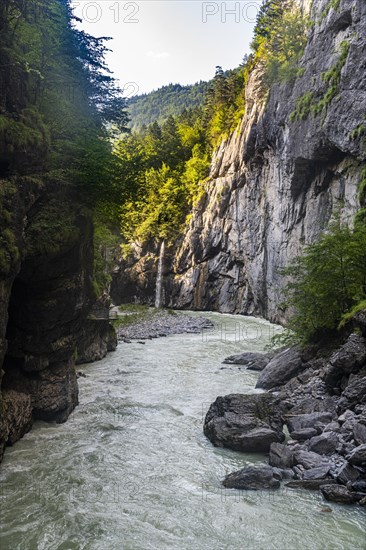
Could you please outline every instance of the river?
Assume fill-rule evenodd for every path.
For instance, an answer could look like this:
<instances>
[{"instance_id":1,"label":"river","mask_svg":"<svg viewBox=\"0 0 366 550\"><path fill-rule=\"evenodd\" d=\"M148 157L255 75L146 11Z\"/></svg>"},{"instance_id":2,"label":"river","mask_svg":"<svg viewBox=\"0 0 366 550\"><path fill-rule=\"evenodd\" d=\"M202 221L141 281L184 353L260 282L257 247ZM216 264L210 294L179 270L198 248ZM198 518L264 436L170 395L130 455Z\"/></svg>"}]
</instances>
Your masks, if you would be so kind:
<instances>
[{"instance_id":1,"label":"river","mask_svg":"<svg viewBox=\"0 0 366 550\"><path fill-rule=\"evenodd\" d=\"M263 350L276 327L263 320L208 313L216 328L199 335L180 335L149 341L145 344L121 344L117 351L98 363L82 367L87 377L80 379L80 405L65 425L55 425L38 422L32 431L6 453L0 469L0 550L227 550L365 550L365 509L325 503L320 493L281 488L276 492L240 492L221 488L220 481L225 474L250 463L264 460L264 456L243 454L213 447L202 433L203 419L210 404L218 395L253 392L257 374L230 366L223 368L222 360L232 353Z\"/></svg>"}]
</instances>

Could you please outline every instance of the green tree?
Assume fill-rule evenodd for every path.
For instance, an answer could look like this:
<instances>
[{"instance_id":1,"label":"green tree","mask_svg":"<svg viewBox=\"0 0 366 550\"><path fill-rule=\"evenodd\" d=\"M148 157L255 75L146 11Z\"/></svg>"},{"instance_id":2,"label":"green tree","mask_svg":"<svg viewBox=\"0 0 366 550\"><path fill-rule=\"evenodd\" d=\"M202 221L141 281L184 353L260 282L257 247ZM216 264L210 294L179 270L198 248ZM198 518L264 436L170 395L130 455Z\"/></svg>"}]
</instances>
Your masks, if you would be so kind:
<instances>
[{"instance_id":1,"label":"green tree","mask_svg":"<svg viewBox=\"0 0 366 550\"><path fill-rule=\"evenodd\" d=\"M316 340L330 332L336 330L343 316L366 297L366 226L360 226L352 230L347 227L342 227L338 219L330 225L329 230L320 237L318 241L306 248L303 256L297 258L289 268L284 271L284 275L290 277L285 291L286 299L285 305L293 312L288 327L293 331L297 340L304 342Z\"/></svg>"}]
</instances>

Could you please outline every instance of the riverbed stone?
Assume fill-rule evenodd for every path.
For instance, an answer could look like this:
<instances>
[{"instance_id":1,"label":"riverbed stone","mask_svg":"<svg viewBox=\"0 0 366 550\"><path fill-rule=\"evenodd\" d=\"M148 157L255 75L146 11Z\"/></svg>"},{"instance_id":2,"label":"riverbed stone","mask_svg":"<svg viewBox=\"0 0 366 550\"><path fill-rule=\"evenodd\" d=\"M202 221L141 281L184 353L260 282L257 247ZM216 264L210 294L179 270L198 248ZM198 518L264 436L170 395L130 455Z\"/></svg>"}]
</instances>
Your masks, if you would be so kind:
<instances>
[{"instance_id":1,"label":"riverbed stone","mask_svg":"<svg viewBox=\"0 0 366 550\"><path fill-rule=\"evenodd\" d=\"M366 494L366 479L359 479L357 480L351 481L347 483L347 488L350 490L357 492L361 492Z\"/></svg>"},{"instance_id":2,"label":"riverbed stone","mask_svg":"<svg viewBox=\"0 0 366 550\"><path fill-rule=\"evenodd\" d=\"M366 341L364 337L356 334L351 334L345 344L338 350L334 352L330 359L330 364L334 367L346 373L350 373L366 363Z\"/></svg>"},{"instance_id":3,"label":"riverbed stone","mask_svg":"<svg viewBox=\"0 0 366 550\"><path fill-rule=\"evenodd\" d=\"M366 426L364 423L358 422L354 425L353 429L353 433L355 441L358 445L366 444Z\"/></svg>"},{"instance_id":4,"label":"riverbed stone","mask_svg":"<svg viewBox=\"0 0 366 550\"><path fill-rule=\"evenodd\" d=\"M285 485L290 488L301 488L309 490L317 490L326 483L328 485L332 485L336 484L336 480L330 479L325 480L323 479L298 479L287 482Z\"/></svg>"},{"instance_id":5,"label":"riverbed stone","mask_svg":"<svg viewBox=\"0 0 366 550\"><path fill-rule=\"evenodd\" d=\"M298 441L306 441L310 439L318 434L318 431L314 428L305 428L290 433L290 437Z\"/></svg>"},{"instance_id":6,"label":"riverbed stone","mask_svg":"<svg viewBox=\"0 0 366 550\"><path fill-rule=\"evenodd\" d=\"M348 482L356 481L355 480L359 479L360 475L360 473L357 469L347 462L340 468L340 469L337 476L337 481L342 484L346 486Z\"/></svg>"},{"instance_id":7,"label":"riverbed stone","mask_svg":"<svg viewBox=\"0 0 366 550\"><path fill-rule=\"evenodd\" d=\"M238 355L234 355L227 358L222 362L225 364L230 364L246 366L248 370L261 371L266 367L273 357L273 353L264 354L264 353L245 352Z\"/></svg>"},{"instance_id":8,"label":"riverbed stone","mask_svg":"<svg viewBox=\"0 0 366 550\"><path fill-rule=\"evenodd\" d=\"M330 432L326 432L319 436L316 436L311 439L309 443L309 451L312 451L321 455L328 455L334 453L337 448L338 444L338 438L336 433Z\"/></svg>"},{"instance_id":9,"label":"riverbed stone","mask_svg":"<svg viewBox=\"0 0 366 550\"><path fill-rule=\"evenodd\" d=\"M285 437L282 431L282 423L279 416L276 412L276 398L269 394L244 395L235 394L223 397L218 397L210 407L204 422L204 433L216 447L227 447L237 451L250 452L268 452L272 443L284 441Z\"/></svg>"},{"instance_id":10,"label":"riverbed stone","mask_svg":"<svg viewBox=\"0 0 366 550\"><path fill-rule=\"evenodd\" d=\"M312 413L290 416L288 416L286 422L290 433L297 432L300 430L310 428L316 429L318 432L317 428L325 427L332 419L332 414L327 412L316 412Z\"/></svg>"},{"instance_id":11,"label":"riverbed stone","mask_svg":"<svg viewBox=\"0 0 366 550\"><path fill-rule=\"evenodd\" d=\"M353 465L358 466L366 465L366 444L357 447L353 450L349 458L349 462Z\"/></svg>"},{"instance_id":12,"label":"riverbed stone","mask_svg":"<svg viewBox=\"0 0 366 550\"><path fill-rule=\"evenodd\" d=\"M320 489L325 499L329 501L345 504L352 504L361 500L366 496L365 494L353 492L348 490L345 486L341 485L329 484L321 485Z\"/></svg>"},{"instance_id":13,"label":"riverbed stone","mask_svg":"<svg viewBox=\"0 0 366 550\"><path fill-rule=\"evenodd\" d=\"M304 368L304 364L302 360L301 353L298 348L294 347L286 350L280 353L273 358L260 374L256 387L259 388L268 390L282 385L301 372Z\"/></svg>"},{"instance_id":14,"label":"riverbed stone","mask_svg":"<svg viewBox=\"0 0 366 550\"><path fill-rule=\"evenodd\" d=\"M338 402L337 412L340 414L348 409L354 409L356 405L366 404L366 368L363 368L358 374L350 376L347 386L343 392Z\"/></svg>"},{"instance_id":15,"label":"riverbed stone","mask_svg":"<svg viewBox=\"0 0 366 550\"><path fill-rule=\"evenodd\" d=\"M294 452L291 448L286 445L278 443L272 443L270 449L269 460L269 464L274 467L284 469L293 467L293 463L294 457L293 459Z\"/></svg>"},{"instance_id":16,"label":"riverbed stone","mask_svg":"<svg viewBox=\"0 0 366 550\"><path fill-rule=\"evenodd\" d=\"M243 490L279 489L280 485L280 481L274 477L274 469L267 465L261 465L259 466L248 466L238 471L232 473L225 477L223 484L226 488L231 488Z\"/></svg>"},{"instance_id":17,"label":"riverbed stone","mask_svg":"<svg viewBox=\"0 0 366 550\"><path fill-rule=\"evenodd\" d=\"M297 465L301 465L306 469L310 469L319 467L325 464L325 459L316 453L308 451L297 451L294 455L294 460Z\"/></svg>"},{"instance_id":18,"label":"riverbed stone","mask_svg":"<svg viewBox=\"0 0 366 550\"><path fill-rule=\"evenodd\" d=\"M322 465L314 468L311 468L305 471L303 475L303 479L306 480L314 480L325 479L327 476L330 470L330 466L331 465L327 464L326 465Z\"/></svg>"}]
</instances>

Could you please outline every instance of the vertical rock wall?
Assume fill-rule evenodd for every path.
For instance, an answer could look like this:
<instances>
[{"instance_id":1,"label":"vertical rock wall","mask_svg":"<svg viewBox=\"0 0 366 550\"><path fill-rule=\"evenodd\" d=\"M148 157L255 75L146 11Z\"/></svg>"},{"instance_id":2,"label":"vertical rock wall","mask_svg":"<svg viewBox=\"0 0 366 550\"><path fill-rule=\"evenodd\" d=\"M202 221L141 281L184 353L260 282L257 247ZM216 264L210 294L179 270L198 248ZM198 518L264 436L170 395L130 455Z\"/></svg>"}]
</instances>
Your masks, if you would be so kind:
<instances>
[{"instance_id":1,"label":"vertical rock wall","mask_svg":"<svg viewBox=\"0 0 366 550\"><path fill-rule=\"evenodd\" d=\"M246 90L246 114L239 129L215 153L205 195L196 209L185 235L171 253L171 262L166 262L165 283L165 306L259 315L275 321L284 321L284 314L279 307L284 282L278 270L286 265L320 234L336 211L340 211L343 219L350 224L359 207L358 188L366 157L365 135L356 136L356 131L366 119L366 3L362 0L342 0L335 10L328 0L314 0L311 13L312 24L302 62L303 74L292 83L274 85L268 98L264 96L259 66L252 74ZM114 301L136 300L151 302L156 263L143 251L135 262L121 268L121 272L115 274L112 291ZM345 43L348 49L346 58L339 71L339 80L335 96L319 114L315 115L311 108L323 100L330 88L322 74L337 66ZM302 120L292 114L306 94L311 94L310 113ZM309 10L310 3L304 0L303 7Z\"/></svg>"}]
</instances>

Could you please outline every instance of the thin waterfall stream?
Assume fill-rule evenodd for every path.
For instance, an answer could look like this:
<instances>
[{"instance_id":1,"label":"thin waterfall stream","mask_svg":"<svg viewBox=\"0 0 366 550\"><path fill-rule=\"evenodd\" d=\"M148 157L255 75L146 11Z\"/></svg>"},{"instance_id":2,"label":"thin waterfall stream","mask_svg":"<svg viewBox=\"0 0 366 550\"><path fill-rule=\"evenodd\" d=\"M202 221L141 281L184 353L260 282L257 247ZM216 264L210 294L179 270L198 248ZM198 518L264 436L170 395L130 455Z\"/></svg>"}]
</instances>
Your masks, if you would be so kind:
<instances>
[{"instance_id":1,"label":"thin waterfall stream","mask_svg":"<svg viewBox=\"0 0 366 550\"><path fill-rule=\"evenodd\" d=\"M226 474L248 464L265 461L266 456L240 453L213 447L202 432L203 420L209 406L219 395L254 392L257 373L221 363L226 356L243 351L263 351L277 328L264 320L216 314L205 314L216 326L199 334L179 335L122 345L101 362L83 367L84 378L80 378L80 404L65 425L37 423L33 431L6 452L0 471L0 496L1 550L242 550L365 550L365 508L325 503L320 493L283 487L276 491L237 491L222 488L221 481Z\"/></svg>"},{"instance_id":2,"label":"thin waterfall stream","mask_svg":"<svg viewBox=\"0 0 366 550\"><path fill-rule=\"evenodd\" d=\"M156 285L155 308L161 308L162 304L162 294L163 272L163 266L165 250L165 241L162 241L160 249L157 276Z\"/></svg>"}]
</instances>

